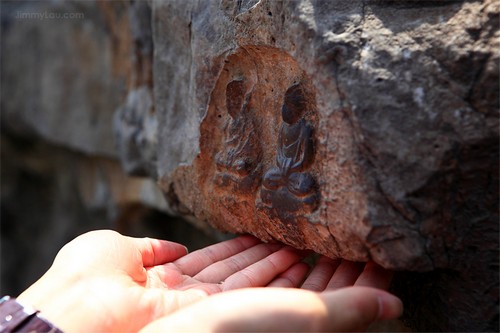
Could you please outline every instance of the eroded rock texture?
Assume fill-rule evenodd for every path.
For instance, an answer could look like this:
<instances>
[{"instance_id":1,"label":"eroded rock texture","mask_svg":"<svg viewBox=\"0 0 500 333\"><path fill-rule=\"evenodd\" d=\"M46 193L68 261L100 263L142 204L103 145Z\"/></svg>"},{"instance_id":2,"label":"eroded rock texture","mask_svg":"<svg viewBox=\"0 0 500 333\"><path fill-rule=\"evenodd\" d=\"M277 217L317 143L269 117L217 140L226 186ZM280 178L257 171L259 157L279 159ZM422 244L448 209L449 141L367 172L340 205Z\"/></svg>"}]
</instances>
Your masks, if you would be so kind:
<instances>
[{"instance_id":1,"label":"eroded rock texture","mask_svg":"<svg viewBox=\"0 0 500 333\"><path fill-rule=\"evenodd\" d=\"M430 329L490 329L498 326L498 119L499 3L494 1L305 1L283 2L269 1L173 2L153 1L155 104L159 115L158 172L162 186L172 204L185 213L192 214L224 231L252 233L265 240L274 239L324 254L362 261L372 259L390 269L435 272L441 286L429 296L438 307L447 308L431 320ZM458 302L446 305L453 297L442 289L448 283L469 295ZM469 288L481 279L483 287L473 293ZM431 288L416 288L417 294L430 292ZM480 301L482 313L472 309ZM457 317L443 323L443 316Z\"/></svg>"}]
</instances>

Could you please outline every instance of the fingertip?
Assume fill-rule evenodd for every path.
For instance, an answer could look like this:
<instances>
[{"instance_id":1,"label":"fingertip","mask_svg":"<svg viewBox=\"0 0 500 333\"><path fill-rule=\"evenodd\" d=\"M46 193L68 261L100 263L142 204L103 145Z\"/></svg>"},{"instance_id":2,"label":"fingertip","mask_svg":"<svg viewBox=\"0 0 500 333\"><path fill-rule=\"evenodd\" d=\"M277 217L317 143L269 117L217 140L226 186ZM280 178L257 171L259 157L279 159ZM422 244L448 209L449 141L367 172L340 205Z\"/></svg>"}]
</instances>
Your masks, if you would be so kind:
<instances>
[{"instance_id":1,"label":"fingertip","mask_svg":"<svg viewBox=\"0 0 500 333\"><path fill-rule=\"evenodd\" d=\"M383 320L394 319L398 318L402 315L404 307L402 301L397 297L388 293L380 293L377 298L379 306L377 320Z\"/></svg>"},{"instance_id":2,"label":"fingertip","mask_svg":"<svg viewBox=\"0 0 500 333\"><path fill-rule=\"evenodd\" d=\"M188 250L185 246L179 243L163 240L145 237L147 238L136 239L137 244L142 255L143 265L147 267L152 266L164 264L168 262L173 261L187 254Z\"/></svg>"}]
</instances>

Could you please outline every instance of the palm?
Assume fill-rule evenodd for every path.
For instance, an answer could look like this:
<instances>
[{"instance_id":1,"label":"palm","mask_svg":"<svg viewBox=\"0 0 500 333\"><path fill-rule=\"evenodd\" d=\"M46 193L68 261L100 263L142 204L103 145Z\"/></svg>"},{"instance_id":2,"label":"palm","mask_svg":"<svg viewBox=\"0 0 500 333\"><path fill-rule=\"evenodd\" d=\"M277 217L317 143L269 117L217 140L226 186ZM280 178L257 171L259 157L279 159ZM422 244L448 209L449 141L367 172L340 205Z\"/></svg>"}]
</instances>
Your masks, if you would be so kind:
<instances>
[{"instance_id":1,"label":"palm","mask_svg":"<svg viewBox=\"0 0 500 333\"><path fill-rule=\"evenodd\" d=\"M302 266L299 262L302 257L299 251L279 244L262 244L255 238L248 236L243 236L196 251L166 264L154 266L147 269L148 281L148 287L182 291L195 290L207 295L239 288L264 286L271 282L277 275L295 265Z\"/></svg>"},{"instance_id":2,"label":"palm","mask_svg":"<svg viewBox=\"0 0 500 333\"><path fill-rule=\"evenodd\" d=\"M61 251L54 263L54 269L65 274L84 274L87 282L88 295L95 300L88 312L93 312L115 330L137 330L150 321L170 313L214 293L239 288L265 286L279 274L295 264L300 265L301 254L297 251L279 244L263 244L252 236L243 236L202 249L186 255L182 245L166 241L125 237L113 232L99 232L81 237ZM78 265L68 265L74 258L79 258Z\"/></svg>"}]
</instances>

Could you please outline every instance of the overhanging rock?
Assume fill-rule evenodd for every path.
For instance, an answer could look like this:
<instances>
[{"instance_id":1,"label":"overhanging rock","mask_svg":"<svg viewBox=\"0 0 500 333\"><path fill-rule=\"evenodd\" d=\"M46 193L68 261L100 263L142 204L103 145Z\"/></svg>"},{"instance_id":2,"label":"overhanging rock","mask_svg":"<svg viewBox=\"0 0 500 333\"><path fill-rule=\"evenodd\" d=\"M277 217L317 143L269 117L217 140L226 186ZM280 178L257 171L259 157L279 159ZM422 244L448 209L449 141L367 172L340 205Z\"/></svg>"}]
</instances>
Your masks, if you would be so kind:
<instances>
[{"instance_id":1,"label":"overhanging rock","mask_svg":"<svg viewBox=\"0 0 500 333\"><path fill-rule=\"evenodd\" d=\"M495 183L491 182L498 174L498 97L498 78L498 39L494 32L498 9L493 2L475 3L434 3L428 6L377 2L275 2L271 1L206 3L157 1L153 3L155 106L159 116L158 171L162 187L171 204L184 214L191 214L225 231L251 233L264 240L275 239L299 248L306 248L330 256L365 261L371 258L387 268L423 271L450 267L460 260L465 237L482 237L468 234L476 221L466 216L481 216L482 223L495 230Z\"/></svg>"}]
</instances>

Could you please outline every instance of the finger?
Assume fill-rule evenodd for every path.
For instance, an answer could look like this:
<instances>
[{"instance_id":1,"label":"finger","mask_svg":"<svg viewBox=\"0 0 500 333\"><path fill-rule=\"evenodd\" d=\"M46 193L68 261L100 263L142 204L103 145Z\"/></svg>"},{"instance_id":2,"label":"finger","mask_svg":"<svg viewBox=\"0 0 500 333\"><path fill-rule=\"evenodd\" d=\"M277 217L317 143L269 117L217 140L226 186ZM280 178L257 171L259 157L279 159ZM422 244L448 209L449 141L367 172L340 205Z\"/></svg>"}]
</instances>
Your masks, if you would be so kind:
<instances>
[{"instance_id":1,"label":"finger","mask_svg":"<svg viewBox=\"0 0 500 333\"><path fill-rule=\"evenodd\" d=\"M187 248L180 244L168 241L149 238L138 238L126 237L134 241L142 257L142 262L144 267L150 267L167 263L175 260L187 254Z\"/></svg>"},{"instance_id":2,"label":"finger","mask_svg":"<svg viewBox=\"0 0 500 333\"><path fill-rule=\"evenodd\" d=\"M306 275L309 270L309 266L302 262L300 262L295 264L288 269L282 273L270 283L269 282L268 287L291 288L295 288L301 285Z\"/></svg>"},{"instance_id":3,"label":"finger","mask_svg":"<svg viewBox=\"0 0 500 333\"><path fill-rule=\"evenodd\" d=\"M364 286L387 290L391 283L393 272L389 270L387 270L373 262L368 262L365 267L363 271L355 283L355 286Z\"/></svg>"},{"instance_id":4,"label":"finger","mask_svg":"<svg viewBox=\"0 0 500 333\"><path fill-rule=\"evenodd\" d=\"M314 291L323 291L327 286L335 271L340 264L342 259L331 259L327 257L322 256L318 261L305 281L301 288L304 289Z\"/></svg>"},{"instance_id":5,"label":"finger","mask_svg":"<svg viewBox=\"0 0 500 333\"><path fill-rule=\"evenodd\" d=\"M283 247L281 244L258 244L242 252L236 254L228 258L210 265L194 276L195 279L201 282L210 283L218 283L224 280L229 276L257 262Z\"/></svg>"},{"instance_id":6,"label":"finger","mask_svg":"<svg viewBox=\"0 0 500 333\"><path fill-rule=\"evenodd\" d=\"M273 253L265 258L228 277L224 282L223 287L224 291L240 288L255 287L265 286L279 274L287 270L291 266L301 260L302 257L300 252L290 247L285 247L278 251Z\"/></svg>"},{"instance_id":7,"label":"finger","mask_svg":"<svg viewBox=\"0 0 500 333\"><path fill-rule=\"evenodd\" d=\"M402 315L403 307L402 302L395 296L387 292L378 289L366 287L350 287L332 291L325 292L319 295L327 305L329 316L335 316L337 320L329 322L326 330L331 331L365 331L371 323L380 320L395 319Z\"/></svg>"},{"instance_id":8,"label":"finger","mask_svg":"<svg viewBox=\"0 0 500 333\"><path fill-rule=\"evenodd\" d=\"M358 263L346 260L342 260L341 264L339 265L328 284L325 290L333 290L345 287L352 286L359 276L363 269L364 263Z\"/></svg>"},{"instance_id":9,"label":"finger","mask_svg":"<svg viewBox=\"0 0 500 333\"><path fill-rule=\"evenodd\" d=\"M252 236L241 236L230 240L215 244L210 246L193 252L175 261L174 264L180 269L183 274L191 276L195 275L208 266L214 263L232 256L249 248L259 243L261 241Z\"/></svg>"},{"instance_id":10,"label":"finger","mask_svg":"<svg viewBox=\"0 0 500 333\"><path fill-rule=\"evenodd\" d=\"M402 311L402 303L398 298L384 291L365 287L354 287L321 294L299 289L271 288L259 288L238 290L220 294L206 298L190 306L152 323L144 328L140 333L161 332L186 332L241 331L254 332L295 331L364 331L371 322L380 319L391 319L399 317ZM186 320L186 318L195 318L198 320Z\"/></svg>"}]
</instances>

